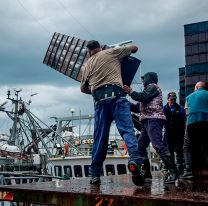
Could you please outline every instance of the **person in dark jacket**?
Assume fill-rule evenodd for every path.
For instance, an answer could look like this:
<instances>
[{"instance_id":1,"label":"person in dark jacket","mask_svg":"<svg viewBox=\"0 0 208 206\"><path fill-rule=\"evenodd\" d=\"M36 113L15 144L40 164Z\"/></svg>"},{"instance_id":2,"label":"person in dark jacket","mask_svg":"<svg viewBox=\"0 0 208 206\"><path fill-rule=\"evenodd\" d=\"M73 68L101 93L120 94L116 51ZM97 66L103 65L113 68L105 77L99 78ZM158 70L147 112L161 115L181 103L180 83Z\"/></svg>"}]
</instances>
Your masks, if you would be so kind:
<instances>
[{"instance_id":1,"label":"person in dark jacket","mask_svg":"<svg viewBox=\"0 0 208 206\"><path fill-rule=\"evenodd\" d=\"M180 105L176 102L177 96L175 92L169 92L167 98L167 103L163 108L167 121L166 124L165 136L167 141L168 147L174 161L176 156L176 162L175 160L179 173L180 174L178 175L183 174L184 166L183 147L185 128L185 112L184 107Z\"/></svg>"},{"instance_id":2,"label":"person in dark jacket","mask_svg":"<svg viewBox=\"0 0 208 206\"><path fill-rule=\"evenodd\" d=\"M142 77L144 88L143 92L138 92L134 91L125 84L123 88L126 93L130 95L133 100L140 102L140 115L142 126L141 134L138 140L139 158L141 166L145 158L147 158L147 153L146 149L151 141L154 148L160 156L166 167L169 171L169 174L164 182L169 183L174 183L178 176L178 172L174 161L171 156L167 146L163 140L163 134L162 132L165 125L166 119L163 110L162 96L162 92L159 86L157 85L158 81L158 75L154 72L148 72Z\"/></svg>"}]
</instances>

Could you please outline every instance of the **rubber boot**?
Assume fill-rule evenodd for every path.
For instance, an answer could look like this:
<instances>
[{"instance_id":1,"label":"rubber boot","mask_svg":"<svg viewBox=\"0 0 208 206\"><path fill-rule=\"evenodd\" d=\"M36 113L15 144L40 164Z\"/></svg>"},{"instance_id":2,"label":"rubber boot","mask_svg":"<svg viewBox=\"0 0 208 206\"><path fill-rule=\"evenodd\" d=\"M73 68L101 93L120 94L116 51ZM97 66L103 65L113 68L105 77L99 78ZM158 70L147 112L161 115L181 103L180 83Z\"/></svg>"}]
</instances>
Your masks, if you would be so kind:
<instances>
[{"instance_id":1,"label":"rubber boot","mask_svg":"<svg viewBox=\"0 0 208 206\"><path fill-rule=\"evenodd\" d=\"M172 157L167 155L168 156L165 156L161 157L162 161L164 162L165 166L169 171L169 175L165 178L165 183L170 184L168 183L173 183L177 180L178 176L178 171L175 163L174 162L173 158Z\"/></svg>"},{"instance_id":2,"label":"rubber boot","mask_svg":"<svg viewBox=\"0 0 208 206\"><path fill-rule=\"evenodd\" d=\"M144 161L143 159L143 163L141 167L141 171L142 173L144 178L146 179L150 178L148 179L152 179L151 170L150 163L149 159L145 159Z\"/></svg>"},{"instance_id":3,"label":"rubber boot","mask_svg":"<svg viewBox=\"0 0 208 206\"><path fill-rule=\"evenodd\" d=\"M178 172L178 174L179 176L183 174L184 172L184 167L185 169L184 162L184 157L183 153L178 153L180 154L176 154L176 161Z\"/></svg>"},{"instance_id":4,"label":"rubber boot","mask_svg":"<svg viewBox=\"0 0 208 206\"><path fill-rule=\"evenodd\" d=\"M92 177L90 181L90 184L94 184L99 185L101 182L100 177Z\"/></svg>"},{"instance_id":5,"label":"rubber boot","mask_svg":"<svg viewBox=\"0 0 208 206\"><path fill-rule=\"evenodd\" d=\"M189 153L184 153L185 165L185 170L182 176L181 177L185 179L191 179L193 178L192 167L192 163L191 154Z\"/></svg>"},{"instance_id":6,"label":"rubber boot","mask_svg":"<svg viewBox=\"0 0 208 206\"><path fill-rule=\"evenodd\" d=\"M135 162L134 161L130 161L128 164L128 168L129 170L132 174L132 182L137 186L142 186L144 183L144 178L142 173L141 170L140 166Z\"/></svg>"}]
</instances>

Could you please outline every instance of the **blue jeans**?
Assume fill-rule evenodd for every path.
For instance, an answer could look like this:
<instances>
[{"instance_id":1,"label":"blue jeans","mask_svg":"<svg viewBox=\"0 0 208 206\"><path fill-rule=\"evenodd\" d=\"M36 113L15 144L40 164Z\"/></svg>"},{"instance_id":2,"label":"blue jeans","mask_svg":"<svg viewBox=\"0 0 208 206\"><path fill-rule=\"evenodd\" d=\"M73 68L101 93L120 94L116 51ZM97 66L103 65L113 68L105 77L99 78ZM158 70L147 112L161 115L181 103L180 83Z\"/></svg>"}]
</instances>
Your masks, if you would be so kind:
<instances>
[{"instance_id":1,"label":"blue jeans","mask_svg":"<svg viewBox=\"0 0 208 206\"><path fill-rule=\"evenodd\" d=\"M165 156L170 155L167 144L164 140L163 137L163 129L165 122L165 120L159 119L153 118L155 119L147 119L143 120L143 124L141 132L141 134L139 137L138 141L139 159L139 160L141 164L143 159L147 159L147 153L146 149L151 141L153 147L161 157Z\"/></svg>"},{"instance_id":2,"label":"blue jeans","mask_svg":"<svg viewBox=\"0 0 208 206\"><path fill-rule=\"evenodd\" d=\"M110 127L113 120L115 120L116 125L119 132L121 136L124 140L126 144L131 161L132 160L139 164L138 143L135 134L130 109L130 104L124 96L119 98L110 98L97 102L95 106L95 114L94 137L94 142L92 151L92 155L91 172L93 177L100 177L102 170L102 166L107 154L108 143L109 137Z\"/></svg>"}]
</instances>

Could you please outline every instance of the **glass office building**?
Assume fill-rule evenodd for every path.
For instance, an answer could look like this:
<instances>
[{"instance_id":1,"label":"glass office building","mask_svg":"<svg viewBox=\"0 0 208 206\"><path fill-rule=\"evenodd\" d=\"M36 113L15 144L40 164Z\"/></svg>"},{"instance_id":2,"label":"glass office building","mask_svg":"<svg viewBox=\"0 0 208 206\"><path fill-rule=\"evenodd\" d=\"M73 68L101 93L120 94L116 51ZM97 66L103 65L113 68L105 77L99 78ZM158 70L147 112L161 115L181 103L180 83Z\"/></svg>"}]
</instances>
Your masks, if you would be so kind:
<instances>
[{"instance_id":1,"label":"glass office building","mask_svg":"<svg viewBox=\"0 0 208 206\"><path fill-rule=\"evenodd\" d=\"M199 81L203 81L208 82L208 21L204 21L206 22L203 22L188 24L184 26L185 42L185 67L183 67L179 68L179 78L180 92L179 90L180 98L180 103L183 104L185 103L185 97L191 93L194 89L194 85Z\"/></svg>"}]
</instances>

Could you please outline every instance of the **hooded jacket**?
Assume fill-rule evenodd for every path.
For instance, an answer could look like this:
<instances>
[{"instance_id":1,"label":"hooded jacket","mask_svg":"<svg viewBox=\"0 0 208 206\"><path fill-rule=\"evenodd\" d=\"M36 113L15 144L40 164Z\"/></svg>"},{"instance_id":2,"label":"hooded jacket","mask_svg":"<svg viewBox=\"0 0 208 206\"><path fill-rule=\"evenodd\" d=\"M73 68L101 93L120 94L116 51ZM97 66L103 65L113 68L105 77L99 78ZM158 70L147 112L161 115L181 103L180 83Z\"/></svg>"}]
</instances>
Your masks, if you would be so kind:
<instances>
[{"instance_id":1,"label":"hooded jacket","mask_svg":"<svg viewBox=\"0 0 208 206\"><path fill-rule=\"evenodd\" d=\"M163 111L162 91L161 90L157 84L158 82L158 77L156 73L154 72L148 72L142 77L143 81L144 89L142 92L138 92L134 91L130 95L133 100L140 102L140 114L141 120L146 119L156 118L165 120L166 118Z\"/></svg>"}]
</instances>

